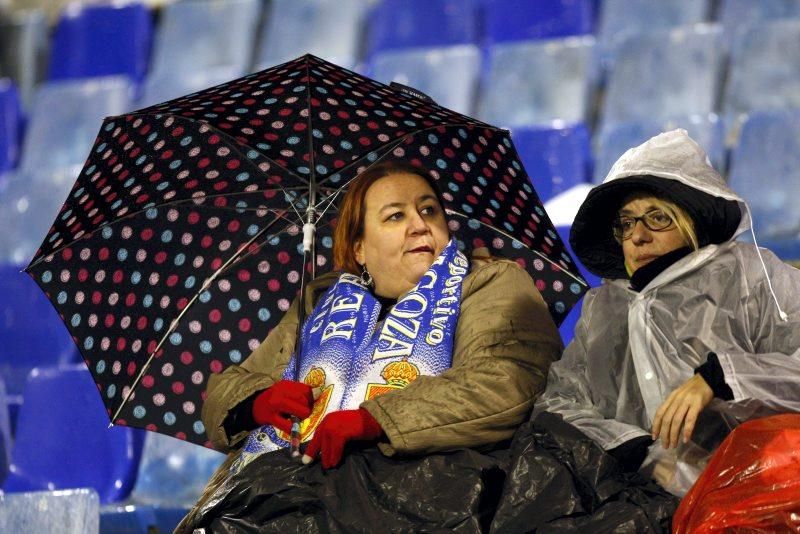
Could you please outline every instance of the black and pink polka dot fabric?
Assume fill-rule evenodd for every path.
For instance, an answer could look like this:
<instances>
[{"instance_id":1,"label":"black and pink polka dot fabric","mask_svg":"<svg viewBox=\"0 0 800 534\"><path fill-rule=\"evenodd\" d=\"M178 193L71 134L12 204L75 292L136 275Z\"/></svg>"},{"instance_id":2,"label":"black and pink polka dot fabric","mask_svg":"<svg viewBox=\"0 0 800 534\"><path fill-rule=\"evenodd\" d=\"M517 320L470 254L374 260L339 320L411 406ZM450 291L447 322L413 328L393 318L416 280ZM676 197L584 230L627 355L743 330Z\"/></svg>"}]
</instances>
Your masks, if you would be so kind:
<instances>
[{"instance_id":1,"label":"black and pink polka dot fabric","mask_svg":"<svg viewBox=\"0 0 800 534\"><path fill-rule=\"evenodd\" d=\"M134 390L113 423L145 428L210 446L199 416L209 375L244 360L278 322L298 292L303 271L302 226L312 188L318 217L314 259L317 273L332 269L330 257L337 204L348 182L374 162L399 159L428 169L444 195L450 228L464 249L486 246L492 254L516 259L531 275L559 323L587 288L550 222L518 158L508 132L421 100L310 55L200 92L121 116L106 118L81 174L28 270L60 312L94 377L111 418L136 383Z\"/></svg>"}]
</instances>

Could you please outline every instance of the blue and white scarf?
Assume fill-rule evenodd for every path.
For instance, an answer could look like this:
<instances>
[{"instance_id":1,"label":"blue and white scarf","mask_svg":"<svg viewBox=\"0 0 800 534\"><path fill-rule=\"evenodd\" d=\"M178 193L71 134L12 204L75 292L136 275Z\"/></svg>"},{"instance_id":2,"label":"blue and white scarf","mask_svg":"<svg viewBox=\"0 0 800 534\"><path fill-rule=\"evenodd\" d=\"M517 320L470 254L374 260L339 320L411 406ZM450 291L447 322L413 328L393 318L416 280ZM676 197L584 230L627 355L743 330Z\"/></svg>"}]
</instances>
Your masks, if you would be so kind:
<instances>
[{"instance_id":1,"label":"blue and white scarf","mask_svg":"<svg viewBox=\"0 0 800 534\"><path fill-rule=\"evenodd\" d=\"M469 270L468 258L457 249L456 241L452 239L413 289L404 295L386 315L382 324L377 325L382 305L362 283L359 277L345 273L327 290L303 325L299 377L294 376L296 353L284 372L284 379L300 380L321 391L311 414L301 425L301 442L310 440L316 427L327 413L340 410L356 409L364 401L395 389L401 389L421 375L438 375L451 366L454 334L460 310L462 282ZM239 458L232 466L232 471L237 472L259 454L289 447L289 436L269 424L250 432Z\"/></svg>"}]
</instances>

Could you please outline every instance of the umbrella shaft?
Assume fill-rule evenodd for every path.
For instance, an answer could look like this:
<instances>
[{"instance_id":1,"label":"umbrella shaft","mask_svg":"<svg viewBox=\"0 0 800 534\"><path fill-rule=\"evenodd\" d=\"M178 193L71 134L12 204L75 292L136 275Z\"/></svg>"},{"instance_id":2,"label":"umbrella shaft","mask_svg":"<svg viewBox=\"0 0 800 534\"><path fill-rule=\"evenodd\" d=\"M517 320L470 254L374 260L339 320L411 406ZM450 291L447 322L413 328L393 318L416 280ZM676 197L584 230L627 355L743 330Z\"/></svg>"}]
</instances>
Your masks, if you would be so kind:
<instances>
[{"instance_id":1,"label":"umbrella shaft","mask_svg":"<svg viewBox=\"0 0 800 534\"><path fill-rule=\"evenodd\" d=\"M292 422L290 438L290 452L292 458L301 457L300 448L300 420L297 416L292 416L291 419Z\"/></svg>"}]
</instances>

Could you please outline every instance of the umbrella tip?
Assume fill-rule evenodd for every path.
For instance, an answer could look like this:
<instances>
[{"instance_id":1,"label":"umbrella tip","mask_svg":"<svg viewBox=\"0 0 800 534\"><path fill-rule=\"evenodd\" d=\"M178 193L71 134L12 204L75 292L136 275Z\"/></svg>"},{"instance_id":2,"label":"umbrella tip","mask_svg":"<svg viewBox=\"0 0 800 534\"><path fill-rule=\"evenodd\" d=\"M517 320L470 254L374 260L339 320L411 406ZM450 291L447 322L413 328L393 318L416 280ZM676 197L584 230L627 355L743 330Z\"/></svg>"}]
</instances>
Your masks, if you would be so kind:
<instances>
[{"instance_id":1,"label":"umbrella tip","mask_svg":"<svg viewBox=\"0 0 800 534\"><path fill-rule=\"evenodd\" d=\"M389 85L390 88L396 91L411 97L419 99L432 104L436 104L433 98L419 90L415 88L396 82L392 81Z\"/></svg>"},{"instance_id":2,"label":"umbrella tip","mask_svg":"<svg viewBox=\"0 0 800 534\"><path fill-rule=\"evenodd\" d=\"M107 428L109 429L113 427L114 425L114 423L113 422L109 422L108 426Z\"/></svg>"}]
</instances>

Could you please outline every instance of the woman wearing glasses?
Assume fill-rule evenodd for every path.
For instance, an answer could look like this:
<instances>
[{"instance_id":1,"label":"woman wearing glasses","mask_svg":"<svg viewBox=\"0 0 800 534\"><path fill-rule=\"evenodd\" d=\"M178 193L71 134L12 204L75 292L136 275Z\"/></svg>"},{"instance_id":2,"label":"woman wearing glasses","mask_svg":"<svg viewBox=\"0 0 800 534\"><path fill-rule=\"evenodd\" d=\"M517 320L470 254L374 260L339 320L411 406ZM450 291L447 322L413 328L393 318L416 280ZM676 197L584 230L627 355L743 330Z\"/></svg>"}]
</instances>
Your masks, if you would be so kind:
<instances>
[{"instance_id":1,"label":"woman wearing glasses","mask_svg":"<svg viewBox=\"0 0 800 534\"><path fill-rule=\"evenodd\" d=\"M586 268L605 279L603 284L586 294L574 338L559 361L550 366L546 391L536 404L535 412L556 412L617 458L624 470L643 472L677 495L683 495L698 476L710 454L732 427L747 419L774 413L800 411L800 273L766 250L733 239L750 228L750 213L744 200L727 187L722 177L711 167L703 150L681 129L656 136L622 155L604 182L590 192L574 220L570 238L574 251Z\"/></svg>"}]
</instances>

